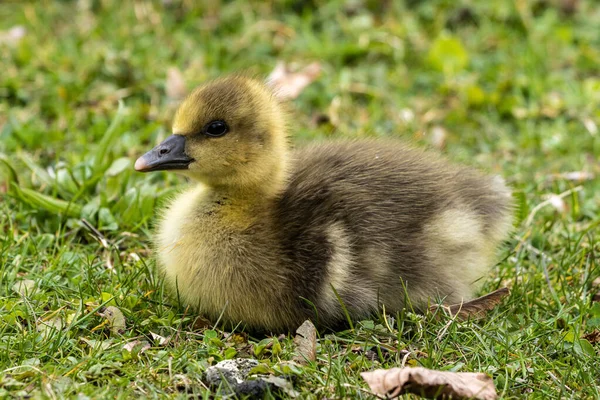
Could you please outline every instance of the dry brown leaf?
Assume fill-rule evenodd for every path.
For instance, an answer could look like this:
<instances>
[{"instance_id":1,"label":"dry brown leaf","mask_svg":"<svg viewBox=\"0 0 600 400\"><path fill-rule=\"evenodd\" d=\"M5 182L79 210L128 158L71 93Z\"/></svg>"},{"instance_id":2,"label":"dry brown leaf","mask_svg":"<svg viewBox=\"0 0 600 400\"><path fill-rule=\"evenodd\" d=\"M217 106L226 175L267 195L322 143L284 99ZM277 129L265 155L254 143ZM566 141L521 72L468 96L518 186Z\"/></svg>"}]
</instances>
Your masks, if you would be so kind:
<instances>
[{"instance_id":1,"label":"dry brown leaf","mask_svg":"<svg viewBox=\"0 0 600 400\"><path fill-rule=\"evenodd\" d=\"M186 96L187 92L185 80L180 70L176 67L170 67L167 71L167 75L165 85L165 90L168 98L172 101L178 101L182 99Z\"/></svg>"},{"instance_id":2,"label":"dry brown leaf","mask_svg":"<svg viewBox=\"0 0 600 400\"><path fill-rule=\"evenodd\" d=\"M479 373L437 371L419 367L409 368L394 368L387 370L381 369L360 374L367 383L374 394L388 398L394 398L406 393L411 393L428 398L441 399L469 399L492 400L497 399L497 395L493 381L487 374Z\"/></svg>"},{"instance_id":3,"label":"dry brown leaf","mask_svg":"<svg viewBox=\"0 0 600 400\"><path fill-rule=\"evenodd\" d=\"M284 62L280 61L268 77L267 82L274 90L277 96L281 99L293 99L299 96L303 89L318 78L321 72L321 67L318 62L314 62L297 72L293 72L289 65L286 65Z\"/></svg>"},{"instance_id":4,"label":"dry brown leaf","mask_svg":"<svg viewBox=\"0 0 600 400\"><path fill-rule=\"evenodd\" d=\"M293 361L305 365L311 361L315 361L316 357L316 328L310 320L306 320L296 331L296 335L294 339L294 343L296 347L296 354L293 358Z\"/></svg>"},{"instance_id":5,"label":"dry brown leaf","mask_svg":"<svg viewBox=\"0 0 600 400\"><path fill-rule=\"evenodd\" d=\"M596 344L600 343L600 330L595 330L593 331L588 333L584 335L583 334L583 339L585 339L591 343L592 344Z\"/></svg>"},{"instance_id":6,"label":"dry brown leaf","mask_svg":"<svg viewBox=\"0 0 600 400\"><path fill-rule=\"evenodd\" d=\"M438 308L442 308L448 312L452 316L456 316L456 318L461 320L482 318L491 310L499 304L503 298L507 297L510 293L510 289L504 287L485 295L467 302L446 306L448 305L434 305L430 307L430 312L435 312Z\"/></svg>"},{"instance_id":7,"label":"dry brown leaf","mask_svg":"<svg viewBox=\"0 0 600 400\"><path fill-rule=\"evenodd\" d=\"M191 326L192 331L199 331L204 329L209 328L213 325L212 324L211 322L205 318L200 316L197 316L194 320Z\"/></svg>"}]
</instances>

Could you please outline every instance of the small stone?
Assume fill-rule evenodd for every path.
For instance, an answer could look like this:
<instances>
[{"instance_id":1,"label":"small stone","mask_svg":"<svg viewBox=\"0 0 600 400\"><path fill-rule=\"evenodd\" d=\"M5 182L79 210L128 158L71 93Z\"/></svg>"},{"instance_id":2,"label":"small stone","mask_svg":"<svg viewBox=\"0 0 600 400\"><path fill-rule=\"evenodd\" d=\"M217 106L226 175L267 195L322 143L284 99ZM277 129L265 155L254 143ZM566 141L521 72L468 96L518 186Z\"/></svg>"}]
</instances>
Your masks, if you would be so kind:
<instances>
[{"instance_id":1,"label":"small stone","mask_svg":"<svg viewBox=\"0 0 600 400\"><path fill-rule=\"evenodd\" d=\"M265 375L250 375L250 371L254 368L259 365L259 361L252 359L243 359L239 358L232 360L224 360L208 368L205 375L205 382L210 386L214 388L220 388L221 395L233 395L254 398L261 398L267 389L274 391L282 391L291 397L297 397L298 393L293 388L292 383L281 377Z\"/></svg>"},{"instance_id":2,"label":"small stone","mask_svg":"<svg viewBox=\"0 0 600 400\"><path fill-rule=\"evenodd\" d=\"M251 398L262 398L269 385L267 382L261 379L256 380L251 380L242 382L235 386L235 391L236 395L241 396L247 396Z\"/></svg>"},{"instance_id":3,"label":"small stone","mask_svg":"<svg viewBox=\"0 0 600 400\"><path fill-rule=\"evenodd\" d=\"M225 360L220 362L213 366L209 367L206 371L206 382L211 386L219 386L224 380L232 386L236 386L244 382L251 370L259 364L257 360L249 359L245 359L237 358L239 359Z\"/></svg>"}]
</instances>

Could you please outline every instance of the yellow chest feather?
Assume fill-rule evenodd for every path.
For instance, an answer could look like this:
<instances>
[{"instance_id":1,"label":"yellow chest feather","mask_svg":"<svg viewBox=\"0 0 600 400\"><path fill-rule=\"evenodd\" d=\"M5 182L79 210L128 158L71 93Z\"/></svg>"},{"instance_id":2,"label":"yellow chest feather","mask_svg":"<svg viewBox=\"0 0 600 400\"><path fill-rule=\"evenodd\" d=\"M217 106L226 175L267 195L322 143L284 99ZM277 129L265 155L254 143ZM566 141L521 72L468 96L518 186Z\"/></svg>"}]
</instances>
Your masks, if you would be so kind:
<instances>
[{"instance_id":1,"label":"yellow chest feather","mask_svg":"<svg viewBox=\"0 0 600 400\"><path fill-rule=\"evenodd\" d=\"M195 301L198 292L205 293L205 298L216 304L195 305L203 308L210 307L222 302L219 290L215 290L214 282L220 280L217 274L220 268L214 268L218 255L213 240L203 234L203 230L197 228L202 226L202 219L195 209L203 200L205 188L200 185L179 195L165 210L157 230L156 244L159 266L164 273L167 280L177 291L178 296L187 304Z\"/></svg>"},{"instance_id":2,"label":"yellow chest feather","mask_svg":"<svg viewBox=\"0 0 600 400\"><path fill-rule=\"evenodd\" d=\"M277 297L278 287L282 281L281 277L273 276L267 278L257 270L275 265L277 261L276 255L259 249L261 240L246 232L251 220L241 218L224 207L216 205L211 193L204 186L198 186L179 195L164 212L157 231L156 248L159 266L168 282L177 292L177 296L185 305L189 305L209 317L216 318L223 312L224 318L233 320L237 319L249 322L265 323L264 319L274 317L263 311L273 308L273 303L265 301L266 296L257 296L258 292L266 291Z\"/></svg>"}]
</instances>

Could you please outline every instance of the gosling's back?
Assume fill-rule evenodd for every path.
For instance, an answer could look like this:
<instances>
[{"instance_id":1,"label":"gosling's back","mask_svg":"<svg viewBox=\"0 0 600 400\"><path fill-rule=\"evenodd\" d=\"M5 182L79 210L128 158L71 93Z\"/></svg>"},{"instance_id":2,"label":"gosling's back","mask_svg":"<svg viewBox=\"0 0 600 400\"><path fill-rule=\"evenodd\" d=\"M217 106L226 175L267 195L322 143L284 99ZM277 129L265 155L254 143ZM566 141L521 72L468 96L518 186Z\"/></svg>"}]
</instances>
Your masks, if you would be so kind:
<instances>
[{"instance_id":1,"label":"gosling's back","mask_svg":"<svg viewBox=\"0 0 600 400\"><path fill-rule=\"evenodd\" d=\"M392 312L405 306L406 293L415 308L424 308L430 300L443 299L448 302L457 302L470 297L479 280L485 276L492 263L495 250L510 228L510 194L500 178L488 177L470 169L453 166L434 155L390 141L357 141L317 144L294 152L288 183L283 193L276 198L273 219L287 266L291 274L289 291L297 297L309 300L303 304L306 315L298 315L298 321L316 310L322 322L330 326L345 319L333 286L352 315L356 317L366 316L382 304Z\"/></svg>"}]
</instances>

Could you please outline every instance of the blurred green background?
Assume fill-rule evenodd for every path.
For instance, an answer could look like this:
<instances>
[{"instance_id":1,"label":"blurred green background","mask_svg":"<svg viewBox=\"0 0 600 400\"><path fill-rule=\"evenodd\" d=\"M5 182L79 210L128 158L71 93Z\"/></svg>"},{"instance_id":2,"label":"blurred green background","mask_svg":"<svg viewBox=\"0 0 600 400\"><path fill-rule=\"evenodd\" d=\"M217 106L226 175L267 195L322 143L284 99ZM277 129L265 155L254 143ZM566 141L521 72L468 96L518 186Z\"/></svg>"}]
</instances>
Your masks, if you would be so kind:
<instances>
[{"instance_id":1,"label":"blurred green background","mask_svg":"<svg viewBox=\"0 0 600 400\"><path fill-rule=\"evenodd\" d=\"M598 245L600 217L600 131L600 4L592 0L416 1L226 1L79 1L0 2L0 373L0 396L82 396L101 397L209 395L201 380L206 367L221 359L248 354L260 360L267 374L294 375L294 387L318 397L367 397L359 371L398 365L409 350L409 365L490 373L504 398L600 397L597 330L600 326L600 302L592 300L599 287ZM149 241L156 211L162 200L184 183L172 174L137 175L132 169L134 159L169 134L171 116L182 93L209 79L239 71L266 77L279 61L297 69L318 61L322 74L292 102L292 138L296 144L328 138L394 136L446 154L450 159L502 175L514 189L518 206L515 233L483 291L505 285L512 288L512 297L482 323L450 324L443 339L437 336L445 323L409 313L397 316L391 333L383 321L369 321L351 330L321 337L317 363L290 371L281 366L294 350L290 338L246 338L237 342L217 328L198 327L197 320L168 299L154 270ZM127 328L118 334L98 312L108 304L119 308L127 319ZM142 352L129 352L122 346L136 340L154 345ZM159 344L150 332L173 338L169 347ZM288 396L275 391L266 396Z\"/></svg>"}]
</instances>

